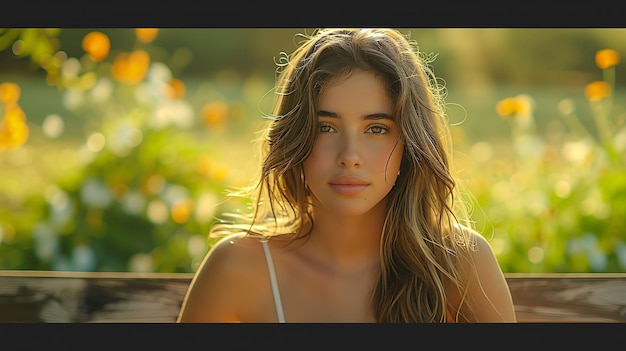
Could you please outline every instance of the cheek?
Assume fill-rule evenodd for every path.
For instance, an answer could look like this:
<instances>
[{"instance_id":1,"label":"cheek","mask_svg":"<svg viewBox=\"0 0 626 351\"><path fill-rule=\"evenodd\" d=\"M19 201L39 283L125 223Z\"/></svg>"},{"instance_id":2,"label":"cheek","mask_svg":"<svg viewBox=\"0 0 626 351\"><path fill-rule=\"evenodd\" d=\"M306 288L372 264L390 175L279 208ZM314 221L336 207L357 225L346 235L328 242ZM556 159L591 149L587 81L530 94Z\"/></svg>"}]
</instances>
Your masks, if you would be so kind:
<instances>
[{"instance_id":1,"label":"cheek","mask_svg":"<svg viewBox=\"0 0 626 351\"><path fill-rule=\"evenodd\" d=\"M393 152L391 156L390 163L390 165L393 165L395 170L395 168L399 169L402 161L404 149L404 144L400 143L399 142L393 151Z\"/></svg>"},{"instance_id":2,"label":"cheek","mask_svg":"<svg viewBox=\"0 0 626 351\"><path fill-rule=\"evenodd\" d=\"M318 146L314 146L309 155L305 160L303 164L303 168L306 179L313 179L310 177L314 177L315 174L319 173L326 168L327 161L324 156L324 155L329 153L324 153Z\"/></svg>"},{"instance_id":3,"label":"cheek","mask_svg":"<svg viewBox=\"0 0 626 351\"><path fill-rule=\"evenodd\" d=\"M376 171L382 172L386 171L387 174L393 174L397 173L401 163L403 150L403 144L398 144L397 146L389 145L383 148L376 150L371 150L370 153L374 162L372 163L377 165Z\"/></svg>"}]
</instances>

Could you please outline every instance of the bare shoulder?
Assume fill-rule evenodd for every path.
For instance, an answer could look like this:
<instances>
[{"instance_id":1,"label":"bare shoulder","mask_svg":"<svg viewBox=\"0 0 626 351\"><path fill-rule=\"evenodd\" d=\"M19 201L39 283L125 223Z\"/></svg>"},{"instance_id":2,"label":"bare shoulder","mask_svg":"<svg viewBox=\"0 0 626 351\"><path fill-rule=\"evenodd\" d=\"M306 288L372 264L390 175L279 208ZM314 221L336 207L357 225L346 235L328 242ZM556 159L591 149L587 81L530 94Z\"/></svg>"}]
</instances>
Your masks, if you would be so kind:
<instances>
[{"instance_id":1,"label":"bare shoulder","mask_svg":"<svg viewBox=\"0 0 626 351\"><path fill-rule=\"evenodd\" d=\"M178 320L180 322L235 322L241 320L242 314L247 313L249 306L254 300L254 293L262 282L258 277L263 276L264 258L259 238L246 236L242 234L235 234L223 238L215 244L207 254L193 277L184 300Z\"/></svg>"},{"instance_id":2,"label":"bare shoulder","mask_svg":"<svg viewBox=\"0 0 626 351\"><path fill-rule=\"evenodd\" d=\"M234 234L223 238L215 244L207 254L203 263L202 268L219 270L222 269L226 270L235 269L238 273L242 267L247 267L256 262L262 253L260 242L261 238L248 236L242 234Z\"/></svg>"},{"instance_id":3,"label":"bare shoulder","mask_svg":"<svg viewBox=\"0 0 626 351\"><path fill-rule=\"evenodd\" d=\"M467 245L470 249L466 251L471 257L470 258L475 261L480 261L475 264L485 264L490 265L497 264L497 260L494 251L486 238L480 233L474 229L466 226L458 226L457 229L461 234L467 243Z\"/></svg>"},{"instance_id":4,"label":"bare shoulder","mask_svg":"<svg viewBox=\"0 0 626 351\"><path fill-rule=\"evenodd\" d=\"M513 302L509 288L496 256L491 246L485 237L473 229L466 227L462 229L473 243L473 249L468 251L470 256L468 261L469 265L463 269L466 275L468 287L468 301L474 308L472 312L467 311L466 315L471 316L470 321L479 322L515 322L516 320Z\"/></svg>"}]
</instances>

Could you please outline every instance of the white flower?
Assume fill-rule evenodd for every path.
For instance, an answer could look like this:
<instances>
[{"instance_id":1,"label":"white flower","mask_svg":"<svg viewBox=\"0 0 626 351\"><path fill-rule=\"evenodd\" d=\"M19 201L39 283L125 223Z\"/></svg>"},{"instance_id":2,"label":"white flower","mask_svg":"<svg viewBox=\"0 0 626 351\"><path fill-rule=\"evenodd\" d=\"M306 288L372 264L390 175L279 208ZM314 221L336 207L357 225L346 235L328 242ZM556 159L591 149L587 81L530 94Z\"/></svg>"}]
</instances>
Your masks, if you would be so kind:
<instances>
[{"instance_id":1,"label":"white flower","mask_svg":"<svg viewBox=\"0 0 626 351\"><path fill-rule=\"evenodd\" d=\"M147 79L136 88L135 95L138 101L147 104L157 104L168 99L165 94L167 85L172 78L172 73L168 66L160 62L156 62L151 65L147 74Z\"/></svg>"},{"instance_id":2,"label":"white flower","mask_svg":"<svg viewBox=\"0 0 626 351\"><path fill-rule=\"evenodd\" d=\"M37 257L44 261L52 259L56 254L59 249L59 240L56 233L48 223L42 222L38 222L33 228L33 236L35 243L35 253Z\"/></svg>"},{"instance_id":3,"label":"white flower","mask_svg":"<svg viewBox=\"0 0 626 351\"><path fill-rule=\"evenodd\" d=\"M109 100L112 94L113 90L113 85L111 81L107 78L101 78L97 82L92 89L90 93L92 100L97 103L103 103Z\"/></svg>"},{"instance_id":4,"label":"white flower","mask_svg":"<svg viewBox=\"0 0 626 351\"><path fill-rule=\"evenodd\" d=\"M187 245L187 250L189 254L192 258L198 258L204 255L208 247L207 240L204 236L198 235L194 235L189 238Z\"/></svg>"},{"instance_id":5,"label":"white flower","mask_svg":"<svg viewBox=\"0 0 626 351\"><path fill-rule=\"evenodd\" d=\"M93 251L89 246L85 245L79 245L73 248L71 259L72 265L75 270L80 271L93 271L96 267L97 260L95 255Z\"/></svg>"},{"instance_id":6,"label":"white flower","mask_svg":"<svg viewBox=\"0 0 626 351\"><path fill-rule=\"evenodd\" d=\"M152 258L149 254L141 253L133 255L129 261L129 266L128 268L130 272L135 272L148 273L154 271L154 263Z\"/></svg>"},{"instance_id":7,"label":"white flower","mask_svg":"<svg viewBox=\"0 0 626 351\"><path fill-rule=\"evenodd\" d=\"M82 185L80 191L81 199L87 206L95 208L105 208L109 206L113 199L112 193L106 185L102 181L92 178L88 178Z\"/></svg>"},{"instance_id":8,"label":"white flower","mask_svg":"<svg viewBox=\"0 0 626 351\"><path fill-rule=\"evenodd\" d=\"M61 74L64 78L68 79L69 78L73 78L77 77L81 70L81 64L79 60L73 57L66 59L63 63L61 70Z\"/></svg>"},{"instance_id":9,"label":"white flower","mask_svg":"<svg viewBox=\"0 0 626 351\"><path fill-rule=\"evenodd\" d=\"M108 148L119 156L124 156L128 154L132 148L140 145L143 140L143 134L141 130L128 121L120 121L114 128L114 129L107 139L108 139Z\"/></svg>"},{"instance_id":10,"label":"white flower","mask_svg":"<svg viewBox=\"0 0 626 351\"><path fill-rule=\"evenodd\" d=\"M154 62L150 67L147 74L147 78L148 82L153 83L165 83L169 82L172 78L172 73L169 67L165 64L161 62Z\"/></svg>"},{"instance_id":11,"label":"white flower","mask_svg":"<svg viewBox=\"0 0 626 351\"><path fill-rule=\"evenodd\" d=\"M583 161L590 155L591 151L591 147L588 142L582 140L580 141L573 141L565 142L562 149L563 156L570 162L579 163Z\"/></svg>"},{"instance_id":12,"label":"white flower","mask_svg":"<svg viewBox=\"0 0 626 351\"><path fill-rule=\"evenodd\" d=\"M144 209L146 204L146 200L144 196L139 192L135 190L132 190L127 193L122 201L122 206L128 213L133 214L138 214L142 213Z\"/></svg>"},{"instance_id":13,"label":"white flower","mask_svg":"<svg viewBox=\"0 0 626 351\"><path fill-rule=\"evenodd\" d=\"M163 223L167 220L168 216L168 208L166 204L162 201L158 200L153 200L148 203L146 211L147 216L149 220L153 222L158 224Z\"/></svg>"},{"instance_id":14,"label":"white flower","mask_svg":"<svg viewBox=\"0 0 626 351\"><path fill-rule=\"evenodd\" d=\"M42 125L42 130L46 136L53 139L59 137L62 133L64 129L64 122L62 118L57 114L50 114L44 118Z\"/></svg>"},{"instance_id":15,"label":"white flower","mask_svg":"<svg viewBox=\"0 0 626 351\"><path fill-rule=\"evenodd\" d=\"M608 260L606 256L599 246L597 238L593 233L586 233L581 237L573 238L568 241L568 250L570 254L584 254L588 258L590 267L596 271L603 271L606 267L608 263Z\"/></svg>"},{"instance_id":16,"label":"white flower","mask_svg":"<svg viewBox=\"0 0 626 351\"><path fill-rule=\"evenodd\" d=\"M170 125L173 125L179 128L187 128L192 126L194 113L192 108L186 101L180 100L176 100L174 101L167 101L160 104L156 109L151 120L151 127L155 129L161 129Z\"/></svg>"},{"instance_id":17,"label":"white flower","mask_svg":"<svg viewBox=\"0 0 626 351\"><path fill-rule=\"evenodd\" d=\"M63 106L69 110L75 110L79 108L83 105L85 99L82 92L72 88L68 88L65 92L63 96Z\"/></svg>"},{"instance_id":18,"label":"white flower","mask_svg":"<svg viewBox=\"0 0 626 351\"><path fill-rule=\"evenodd\" d=\"M184 186L173 184L169 184L164 187L163 193L163 197L165 202L170 206L181 200L190 198L188 190Z\"/></svg>"},{"instance_id":19,"label":"white flower","mask_svg":"<svg viewBox=\"0 0 626 351\"><path fill-rule=\"evenodd\" d=\"M196 220L200 223L208 223L213 219L213 215L217 206L218 198L215 194L206 192L200 195L197 201L195 209L195 214Z\"/></svg>"},{"instance_id":20,"label":"white flower","mask_svg":"<svg viewBox=\"0 0 626 351\"><path fill-rule=\"evenodd\" d=\"M74 205L65 191L55 186L48 189L47 199L51 209L50 219L57 229L58 228L64 225L70 220L74 214Z\"/></svg>"},{"instance_id":21,"label":"white flower","mask_svg":"<svg viewBox=\"0 0 626 351\"><path fill-rule=\"evenodd\" d=\"M626 243L620 240L615 246L615 251L620 267L622 270L626 270Z\"/></svg>"}]
</instances>

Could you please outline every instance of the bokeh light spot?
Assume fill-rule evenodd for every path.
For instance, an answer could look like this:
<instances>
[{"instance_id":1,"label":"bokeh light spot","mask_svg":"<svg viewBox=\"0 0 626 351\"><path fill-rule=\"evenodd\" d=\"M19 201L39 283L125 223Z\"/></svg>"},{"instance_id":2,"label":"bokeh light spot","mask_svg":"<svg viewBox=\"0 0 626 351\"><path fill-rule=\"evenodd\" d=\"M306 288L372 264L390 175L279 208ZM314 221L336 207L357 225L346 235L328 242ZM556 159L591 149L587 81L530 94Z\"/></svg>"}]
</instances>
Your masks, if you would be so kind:
<instances>
[{"instance_id":1,"label":"bokeh light spot","mask_svg":"<svg viewBox=\"0 0 626 351\"><path fill-rule=\"evenodd\" d=\"M110 41L107 35L101 32L94 31L87 34L83 39L81 44L83 49L89 56L93 61L98 62L104 60L108 56L110 48Z\"/></svg>"},{"instance_id":2,"label":"bokeh light spot","mask_svg":"<svg viewBox=\"0 0 626 351\"><path fill-rule=\"evenodd\" d=\"M143 43L149 43L153 41L157 36L159 32L159 28L135 28L135 33L138 40Z\"/></svg>"},{"instance_id":3,"label":"bokeh light spot","mask_svg":"<svg viewBox=\"0 0 626 351\"><path fill-rule=\"evenodd\" d=\"M10 82L5 82L0 85L0 102L6 105L11 105L17 103L21 93L20 87L16 83Z\"/></svg>"},{"instance_id":4,"label":"bokeh light spot","mask_svg":"<svg viewBox=\"0 0 626 351\"><path fill-rule=\"evenodd\" d=\"M544 258L544 251L541 247L534 246L528 250L527 256L530 262L537 264L542 262Z\"/></svg>"},{"instance_id":5,"label":"bokeh light spot","mask_svg":"<svg viewBox=\"0 0 626 351\"><path fill-rule=\"evenodd\" d=\"M166 205L163 201L158 200L150 201L147 207L147 215L148 219L154 223L158 224L163 223L167 220L168 216L168 209Z\"/></svg>"},{"instance_id":6,"label":"bokeh light spot","mask_svg":"<svg viewBox=\"0 0 626 351\"><path fill-rule=\"evenodd\" d=\"M64 122L62 118L57 114L50 114L44 118L42 125L42 129L45 135L50 138L54 139L59 137L63 133L64 127Z\"/></svg>"},{"instance_id":7,"label":"bokeh light spot","mask_svg":"<svg viewBox=\"0 0 626 351\"><path fill-rule=\"evenodd\" d=\"M150 63L150 57L146 51L142 50L137 50L130 53L120 53L115 59L112 69L112 74L115 79L121 82L129 84L136 84L142 81L147 74Z\"/></svg>"},{"instance_id":8,"label":"bokeh light spot","mask_svg":"<svg viewBox=\"0 0 626 351\"><path fill-rule=\"evenodd\" d=\"M228 105L221 101L214 101L208 103L204 105L201 111L201 116L202 120L206 125L210 127L214 127L222 125L225 121L227 117L228 111Z\"/></svg>"},{"instance_id":9,"label":"bokeh light spot","mask_svg":"<svg viewBox=\"0 0 626 351\"><path fill-rule=\"evenodd\" d=\"M567 198L570 193L572 188L570 183L564 180L560 180L558 181L557 181L554 187L555 194L559 197L562 198Z\"/></svg>"},{"instance_id":10,"label":"bokeh light spot","mask_svg":"<svg viewBox=\"0 0 626 351\"><path fill-rule=\"evenodd\" d=\"M610 67L618 65L620 61L620 56L618 52L612 49L601 49L596 52L595 59L596 64L598 68L602 69L606 69Z\"/></svg>"},{"instance_id":11,"label":"bokeh light spot","mask_svg":"<svg viewBox=\"0 0 626 351\"><path fill-rule=\"evenodd\" d=\"M106 142L106 138L105 137L102 133L97 132L90 135L87 140L87 145L88 149L94 153L99 152L104 146Z\"/></svg>"},{"instance_id":12,"label":"bokeh light spot","mask_svg":"<svg viewBox=\"0 0 626 351\"><path fill-rule=\"evenodd\" d=\"M607 82L601 81L595 81L586 85L584 92L586 97L590 101L597 101L607 97L610 95L611 87Z\"/></svg>"}]
</instances>

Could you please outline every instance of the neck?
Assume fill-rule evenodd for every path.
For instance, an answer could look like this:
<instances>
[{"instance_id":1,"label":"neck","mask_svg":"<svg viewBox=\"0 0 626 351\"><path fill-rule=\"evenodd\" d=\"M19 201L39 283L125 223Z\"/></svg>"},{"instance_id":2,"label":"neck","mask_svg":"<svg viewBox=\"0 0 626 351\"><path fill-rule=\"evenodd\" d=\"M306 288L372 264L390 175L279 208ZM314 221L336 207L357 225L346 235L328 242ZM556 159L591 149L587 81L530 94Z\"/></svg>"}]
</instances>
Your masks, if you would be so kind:
<instances>
[{"instance_id":1,"label":"neck","mask_svg":"<svg viewBox=\"0 0 626 351\"><path fill-rule=\"evenodd\" d=\"M365 214L358 216L345 216L319 210L314 212L314 224L309 241L311 248L315 250L329 262L336 266L349 268L361 266L370 266L378 263L380 252L380 243L384 219L384 206L380 206Z\"/></svg>"}]
</instances>

